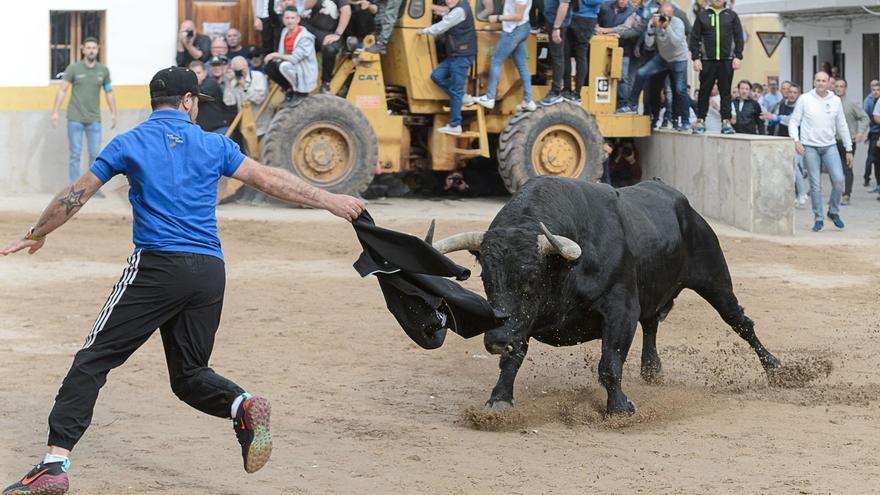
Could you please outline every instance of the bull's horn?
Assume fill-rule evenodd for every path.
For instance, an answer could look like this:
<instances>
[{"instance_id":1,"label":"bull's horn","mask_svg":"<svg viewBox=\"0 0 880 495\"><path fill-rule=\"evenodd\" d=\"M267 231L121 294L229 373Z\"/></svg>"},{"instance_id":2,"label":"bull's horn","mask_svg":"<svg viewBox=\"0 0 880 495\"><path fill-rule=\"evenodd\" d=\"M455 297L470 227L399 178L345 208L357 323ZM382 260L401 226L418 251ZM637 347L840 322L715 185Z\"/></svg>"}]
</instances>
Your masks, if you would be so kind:
<instances>
[{"instance_id":1,"label":"bull's horn","mask_svg":"<svg viewBox=\"0 0 880 495\"><path fill-rule=\"evenodd\" d=\"M475 251L479 251L485 232L480 230L479 232L469 232L457 234L441 240L433 244L433 247L443 254L462 250Z\"/></svg>"},{"instance_id":2,"label":"bull's horn","mask_svg":"<svg viewBox=\"0 0 880 495\"><path fill-rule=\"evenodd\" d=\"M436 221L435 219L432 219L431 223L424 239L424 242L431 244L433 243L433 237L435 229L435 225Z\"/></svg>"},{"instance_id":3,"label":"bull's horn","mask_svg":"<svg viewBox=\"0 0 880 495\"><path fill-rule=\"evenodd\" d=\"M538 236L538 250L541 255L549 255L558 254L569 261L573 261L579 258L582 253L580 246L572 240L565 237L552 234L541 221L539 224L544 236Z\"/></svg>"}]
</instances>

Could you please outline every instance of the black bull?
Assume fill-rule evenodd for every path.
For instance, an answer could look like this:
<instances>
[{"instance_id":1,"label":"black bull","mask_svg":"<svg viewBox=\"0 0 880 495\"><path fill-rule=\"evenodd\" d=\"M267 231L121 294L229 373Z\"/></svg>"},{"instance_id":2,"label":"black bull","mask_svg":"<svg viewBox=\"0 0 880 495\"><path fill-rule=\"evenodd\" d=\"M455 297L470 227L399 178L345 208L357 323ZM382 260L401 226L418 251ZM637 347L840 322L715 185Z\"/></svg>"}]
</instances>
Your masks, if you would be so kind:
<instances>
[{"instance_id":1,"label":"black bull","mask_svg":"<svg viewBox=\"0 0 880 495\"><path fill-rule=\"evenodd\" d=\"M477 254L488 299L495 309L511 315L504 325L484 334L485 348L491 353L500 355L500 376L486 405L501 413L513 406L513 383L527 352L530 339L554 346L568 346L598 339L602 341L602 355L598 366L599 382L607 389L607 414L633 414L635 407L620 388L623 366L635 334L637 323L641 323L644 339L640 374L649 381L657 377L662 367L655 343L658 326L672 308L674 300L684 288L693 290L710 304L727 324L753 348L766 371L781 367L780 362L764 348L733 292L729 271L715 233L680 192L656 180L620 189L563 178L541 177L530 180L498 213L487 231L459 234L434 244L442 253L465 249Z\"/></svg>"}]
</instances>

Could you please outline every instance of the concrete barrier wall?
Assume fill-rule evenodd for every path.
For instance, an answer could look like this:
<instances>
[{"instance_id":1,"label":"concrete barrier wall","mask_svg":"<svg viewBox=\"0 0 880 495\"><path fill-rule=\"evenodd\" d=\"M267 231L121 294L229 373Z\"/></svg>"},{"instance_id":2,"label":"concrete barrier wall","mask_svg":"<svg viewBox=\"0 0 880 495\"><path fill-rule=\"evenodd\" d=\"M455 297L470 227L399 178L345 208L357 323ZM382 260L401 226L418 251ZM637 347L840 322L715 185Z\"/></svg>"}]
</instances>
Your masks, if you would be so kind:
<instances>
[{"instance_id":1,"label":"concrete barrier wall","mask_svg":"<svg viewBox=\"0 0 880 495\"><path fill-rule=\"evenodd\" d=\"M67 122L62 111L56 128L52 128L50 122L51 111L16 111L0 112L0 193L55 193L68 183L68 151ZM150 116L150 109L140 110L119 110L116 129L110 129L111 119L108 111L102 112L102 147L117 134L129 130ZM84 172L88 166L87 144L84 136L81 168Z\"/></svg>"},{"instance_id":2,"label":"concrete barrier wall","mask_svg":"<svg viewBox=\"0 0 880 495\"><path fill-rule=\"evenodd\" d=\"M643 178L657 177L683 192L695 209L705 216L754 233L777 235L794 235L794 147L790 138L742 135L725 136L718 134L697 135L661 130L649 137L636 140L643 172Z\"/></svg>"}]
</instances>

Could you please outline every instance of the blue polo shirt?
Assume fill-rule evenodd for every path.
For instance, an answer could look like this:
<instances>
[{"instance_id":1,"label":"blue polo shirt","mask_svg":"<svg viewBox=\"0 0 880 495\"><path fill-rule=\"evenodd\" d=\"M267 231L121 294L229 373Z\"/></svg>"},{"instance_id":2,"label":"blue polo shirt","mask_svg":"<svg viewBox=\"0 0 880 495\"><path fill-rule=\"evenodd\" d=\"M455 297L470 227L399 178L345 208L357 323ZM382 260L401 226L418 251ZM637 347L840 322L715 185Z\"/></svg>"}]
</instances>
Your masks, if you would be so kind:
<instances>
[{"instance_id":1,"label":"blue polo shirt","mask_svg":"<svg viewBox=\"0 0 880 495\"><path fill-rule=\"evenodd\" d=\"M216 207L218 181L223 176L232 176L245 158L238 145L223 135L205 132L192 122L186 113L175 110L156 110L147 120L131 130L117 136L103 149L90 169L104 183L117 174L125 174L130 184L129 198L133 213L133 241L137 250L179 251L210 255L223 259L220 241L217 234Z\"/></svg>"}]
</instances>

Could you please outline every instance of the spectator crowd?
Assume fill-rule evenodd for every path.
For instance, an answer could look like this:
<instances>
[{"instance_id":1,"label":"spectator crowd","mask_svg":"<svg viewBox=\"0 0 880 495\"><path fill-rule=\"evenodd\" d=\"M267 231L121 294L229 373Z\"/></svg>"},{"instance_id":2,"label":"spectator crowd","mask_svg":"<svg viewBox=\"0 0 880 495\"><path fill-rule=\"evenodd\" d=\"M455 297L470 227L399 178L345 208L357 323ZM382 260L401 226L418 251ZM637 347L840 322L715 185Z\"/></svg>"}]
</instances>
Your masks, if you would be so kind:
<instances>
[{"instance_id":1,"label":"spectator crowd","mask_svg":"<svg viewBox=\"0 0 880 495\"><path fill-rule=\"evenodd\" d=\"M417 34L439 38L443 59L430 78L450 96L450 119L438 132L461 135L461 106L476 104L493 109L502 65L510 57L519 73L525 98L515 109L526 112L565 101L580 103L581 88L588 82L589 40L596 34L617 37L623 52L622 77L618 83L617 113L641 112L651 118L652 127L699 133L711 132L787 136L797 140L798 152L794 163L796 206L804 207L811 196L817 223L822 221L819 171L830 173L833 188L829 214L838 216L838 206L850 203L854 181L852 154L858 145L869 148L862 183L868 188L874 175L874 193L880 193L880 104L880 88L876 80L861 105L849 100L847 83L839 68L825 62L809 92L790 81L751 82L733 77L743 58L743 27L730 2L723 0L696 2L692 24L686 12L668 0L479 0L475 10L466 0L444 0L431 6L437 22ZM207 131L226 133L241 106L248 101L255 112L267 97L270 79L280 86L289 101L316 91L330 93L337 56L345 50L362 49L365 36L374 34L376 42L364 51L384 55L403 0L252 0L255 29L260 33L261 47L243 46L241 32L232 26L223 36L207 37L189 19L180 24L177 45L177 64L195 70L205 93L215 97L214 102L203 104L198 123ZM485 94L471 96L465 92L467 76L476 56L476 20L500 24L501 33L493 54ZM540 99L533 99L530 74L526 61L528 36L542 30L549 38L550 91ZM638 153L630 142L615 142L607 157L605 180L621 186L639 180ZM265 133L272 115L265 111L257 121L257 135ZM813 99L831 105L833 112L814 116ZM689 60L699 77L699 88L692 91L688 83Z\"/></svg>"}]
</instances>

